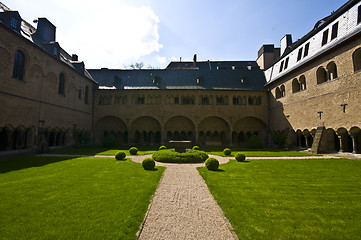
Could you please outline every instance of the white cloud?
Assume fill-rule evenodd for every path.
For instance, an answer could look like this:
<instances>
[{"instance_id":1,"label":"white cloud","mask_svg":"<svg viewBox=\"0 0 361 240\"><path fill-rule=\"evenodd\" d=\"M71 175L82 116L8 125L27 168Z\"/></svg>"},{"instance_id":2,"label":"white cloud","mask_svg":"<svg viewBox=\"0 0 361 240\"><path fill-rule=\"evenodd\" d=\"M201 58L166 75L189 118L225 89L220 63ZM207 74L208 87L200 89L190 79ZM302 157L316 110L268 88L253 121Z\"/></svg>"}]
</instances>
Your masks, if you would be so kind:
<instances>
[{"instance_id":1,"label":"white cloud","mask_svg":"<svg viewBox=\"0 0 361 240\"><path fill-rule=\"evenodd\" d=\"M164 57L158 56L157 57L157 62L161 64L163 64L167 62L167 57L163 56Z\"/></svg>"},{"instance_id":2,"label":"white cloud","mask_svg":"<svg viewBox=\"0 0 361 240\"><path fill-rule=\"evenodd\" d=\"M85 8L86 13L82 15L82 20L73 22L76 24L70 26L71 30L67 29L68 35L61 40L59 40L61 45L67 50L67 46L71 46L79 56L80 60L84 60L87 68L98 68L102 67L117 68L122 68L125 63L136 61L143 57L159 51L163 46L159 41L159 36L158 29L159 19L152 9L146 6L135 7L133 6L119 6L111 9L104 7L98 5L96 9L90 9L91 6L87 5L89 9Z\"/></svg>"}]
</instances>

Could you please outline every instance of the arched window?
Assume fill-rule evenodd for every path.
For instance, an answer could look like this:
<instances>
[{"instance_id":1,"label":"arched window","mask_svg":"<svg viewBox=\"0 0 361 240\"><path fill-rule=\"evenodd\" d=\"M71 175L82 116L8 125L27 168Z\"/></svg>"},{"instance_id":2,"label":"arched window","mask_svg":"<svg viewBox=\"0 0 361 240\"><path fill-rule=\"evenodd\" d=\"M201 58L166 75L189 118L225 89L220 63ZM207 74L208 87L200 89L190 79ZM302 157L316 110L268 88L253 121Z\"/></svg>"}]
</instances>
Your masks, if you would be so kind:
<instances>
[{"instance_id":1,"label":"arched window","mask_svg":"<svg viewBox=\"0 0 361 240\"><path fill-rule=\"evenodd\" d=\"M86 86L85 89L84 96L84 100L85 104L88 104L89 90L88 86Z\"/></svg>"},{"instance_id":2,"label":"arched window","mask_svg":"<svg viewBox=\"0 0 361 240\"><path fill-rule=\"evenodd\" d=\"M19 80L23 80L24 75L25 63L25 56L23 52L19 50L18 49L15 53L14 65L13 69L13 73L12 77Z\"/></svg>"},{"instance_id":3,"label":"arched window","mask_svg":"<svg viewBox=\"0 0 361 240\"><path fill-rule=\"evenodd\" d=\"M281 92L279 87L277 87L275 91L276 99L281 98Z\"/></svg>"},{"instance_id":4,"label":"arched window","mask_svg":"<svg viewBox=\"0 0 361 240\"><path fill-rule=\"evenodd\" d=\"M62 73L60 73L59 78L58 93L62 95L65 95L65 75Z\"/></svg>"},{"instance_id":5,"label":"arched window","mask_svg":"<svg viewBox=\"0 0 361 240\"><path fill-rule=\"evenodd\" d=\"M300 90L303 91L301 90L306 90L306 79L304 75L302 75L302 77L301 75L299 79L300 85Z\"/></svg>"},{"instance_id":6,"label":"arched window","mask_svg":"<svg viewBox=\"0 0 361 240\"><path fill-rule=\"evenodd\" d=\"M334 62L330 62L327 66L328 75L328 79L330 80L337 79L338 77L337 71L337 67L335 63Z\"/></svg>"},{"instance_id":7,"label":"arched window","mask_svg":"<svg viewBox=\"0 0 361 240\"><path fill-rule=\"evenodd\" d=\"M320 84L326 82L328 78L328 75L326 71L323 67L320 67L317 71L317 84Z\"/></svg>"},{"instance_id":8,"label":"arched window","mask_svg":"<svg viewBox=\"0 0 361 240\"><path fill-rule=\"evenodd\" d=\"M354 72L360 71L361 69L361 48L358 49L353 53L352 58L353 58ZM361 16L361 13L360 14Z\"/></svg>"},{"instance_id":9,"label":"arched window","mask_svg":"<svg viewBox=\"0 0 361 240\"><path fill-rule=\"evenodd\" d=\"M299 81L295 78L294 80L293 78L292 85L292 91L293 93L301 91L300 90L300 85Z\"/></svg>"},{"instance_id":10,"label":"arched window","mask_svg":"<svg viewBox=\"0 0 361 240\"><path fill-rule=\"evenodd\" d=\"M280 89L281 93L281 97L285 97L286 96L285 91L285 86L283 85L281 85Z\"/></svg>"}]
</instances>

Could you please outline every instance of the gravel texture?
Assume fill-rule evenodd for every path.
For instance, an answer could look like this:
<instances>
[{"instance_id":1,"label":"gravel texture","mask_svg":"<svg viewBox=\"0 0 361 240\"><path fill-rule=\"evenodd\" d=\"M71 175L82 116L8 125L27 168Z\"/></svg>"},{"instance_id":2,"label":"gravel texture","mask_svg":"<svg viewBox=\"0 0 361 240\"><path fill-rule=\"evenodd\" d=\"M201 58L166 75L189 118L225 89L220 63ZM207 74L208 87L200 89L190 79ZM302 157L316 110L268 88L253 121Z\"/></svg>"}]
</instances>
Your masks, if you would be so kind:
<instances>
[{"instance_id":1,"label":"gravel texture","mask_svg":"<svg viewBox=\"0 0 361 240\"><path fill-rule=\"evenodd\" d=\"M165 166L167 167L154 196L151 204L138 235L138 239L145 240L157 239L158 240L165 239L170 240L177 239L208 240L215 239L219 240L228 239L238 239L231 226L211 194L203 179L199 174L196 167L204 166L204 164L169 164L156 162L156 166ZM133 161L140 163L148 155L142 156L131 157ZM215 156L222 163L226 163L229 158Z\"/></svg>"}]
</instances>

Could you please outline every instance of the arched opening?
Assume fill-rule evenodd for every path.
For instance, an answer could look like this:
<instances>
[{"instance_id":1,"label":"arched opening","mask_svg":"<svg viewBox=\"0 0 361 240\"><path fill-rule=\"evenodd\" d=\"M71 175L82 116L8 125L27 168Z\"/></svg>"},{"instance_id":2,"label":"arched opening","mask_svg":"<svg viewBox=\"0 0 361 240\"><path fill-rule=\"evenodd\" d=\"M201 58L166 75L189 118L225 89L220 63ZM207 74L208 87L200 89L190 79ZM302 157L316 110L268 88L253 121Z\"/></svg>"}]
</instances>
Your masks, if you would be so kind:
<instances>
[{"instance_id":1,"label":"arched opening","mask_svg":"<svg viewBox=\"0 0 361 240\"><path fill-rule=\"evenodd\" d=\"M340 128L337 130L337 134L340 141L340 150L343 152L352 152L353 150L353 146L352 139L348 132L345 128Z\"/></svg>"},{"instance_id":2,"label":"arched opening","mask_svg":"<svg viewBox=\"0 0 361 240\"><path fill-rule=\"evenodd\" d=\"M317 75L317 84L320 84L326 82L328 79L328 75L326 71L323 67L319 67L321 68L318 68L316 75Z\"/></svg>"},{"instance_id":3,"label":"arched opening","mask_svg":"<svg viewBox=\"0 0 361 240\"><path fill-rule=\"evenodd\" d=\"M95 125L95 140L96 144L101 144L103 140L104 136L103 132L109 132L113 131L116 140L116 144L118 145L127 144L128 142L128 136L127 127L123 120L114 116L105 116L97 121Z\"/></svg>"},{"instance_id":4,"label":"arched opening","mask_svg":"<svg viewBox=\"0 0 361 240\"><path fill-rule=\"evenodd\" d=\"M5 128L1 128L0 133L0 151L4 151L8 149L9 147L9 137L10 137L9 135L10 129L3 127Z\"/></svg>"},{"instance_id":5,"label":"arched opening","mask_svg":"<svg viewBox=\"0 0 361 240\"><path fill-rule=\"evenodd\" d=\"M238 133L237 140L237 145L240 146L246 146L249 138L253 135L258 135L263 144L267 144L267 136L266 125L261 119L253 117L245 117L235 122L233 126L233 130Z\"/></svg>"},{"instance_id":6,"label":"arched opening","mask_svg":"<svg viewBox=\"0 0 361 240\"><path fill-rule=\"evenodd\" d=\"M354 69L354 72L357 72L361 70L361 48L359 48L353 53L352 57Z\"/></svg>"},{"instance_id":7,"label":"arched opening","mask_svg":"<svg viewBox=\"0 0 361 240\"><path fill-rule=\"evenodd\" d=\"M286 92L285 87L286 86L282 85L280 86L281 96L281 97L285 97L286 96Z\"/></svg>"},{"instance_id":8,"label":"arched opening","mask_svg":"<svg viewBox=\"0 0 361 240\"><path fill-rule=\"evenodd\" d=\"M337 67L335 63L334 62L330 62L327 66L328 75L328 79L330 80L337 79L338 77L337 71Z\"/></svg>"},{"instance_id":9,"label":"arched opening","mask_svg":"<svg viewBox=\"0 0 361 240\"><path fill-rule=\"evenodd\" d=\"M202 120L199 125L199 130L207 133L205 138L206 139L201 139L202 142L204 140L204 144L210 146L219 146L227 144L230 144L230 132L228 123L223 119L222 118L213 116L214 117L208 117ZM224 134L221 133L224 132Z\"/></svg>"},{"instance_id":10,"label":"arched opening","mask_svg":"<svg viewBox=\"0 0 361 240\"><path fill-rule=\"evenodd\" d=\"M301 77L300 75L299 81L300 85L300 89L301 91L306 90L306 79L304 75L302 75Z\"/></svg>"},{"instance_id":11,"label":"arched opening","mask_svg":"<svg viewBox=\"0 0 361 240\"><path fill-rule=\"evenodd\" d=\"M300 85L299 81L295 78L294 80L293 78L292 85L292 91L293 93L301 91L300 90Z\"/></svg>"},{"instance_id":12,"label":"arched opening","mask_svg":"<svg viewBox=\"0 0 361 240\"><path fill-rule=\"evenodd\" d=\"M12 77L19 80L23 80L24 79L25 67L25 54L21 50L17 50L15 53L14 64L13 68L13 72Z\"/></svg>"},{"instance_id":13,"label":"arched opening","mask_svg":"<svg viewBox=\"0 0 361 240\"><path fill-rule=\"evenodd\" d=\"M361 129L358 127L352 127L350 130L350 134L352 138L353 142L353 153L360 154L361 152Z\"/></svg>"},{"instance_id":14,"label":"arched opening","mask_svg":"<svg viewBox=\"0 0 361 240\"><path fill-rule=\"evenodd\" d=\"M161 132L161 128L159 123L155 118L147 116L143 116L145 117L140 117L133 121L131 125L131 132L136 133L137 131L142 133L142 136L140 140L139 144L144 145L152 145L157 144L157 142L154 133L159 132ZM132 137L134 138L135 137L136 139L136 134Z\"/></svg>"},{"instance_id":15,"label":"arched opening","mask_svg":"<svg viewBox=\"0 0 361 240\"><path fill-rule=\"evenodd\" d=\"M279 87L277 87L275 91L275 93L276 99L281 98L281 91Z\"/></svg>"},{"instance_id":16,"label":"arched opening","mask_svg":"<svg viewBox=\"0 0 361 240\"><path fill-rule=\"evenodd\" d=\"M195 142L194 135L195 137L195 127L193 121L188 118L181 116L177 116L170 118L165 124L165 129L167 133L167 137L166 141L167 143L172 140L186 140L190 141Z\"/></svg>"}]
</instances>

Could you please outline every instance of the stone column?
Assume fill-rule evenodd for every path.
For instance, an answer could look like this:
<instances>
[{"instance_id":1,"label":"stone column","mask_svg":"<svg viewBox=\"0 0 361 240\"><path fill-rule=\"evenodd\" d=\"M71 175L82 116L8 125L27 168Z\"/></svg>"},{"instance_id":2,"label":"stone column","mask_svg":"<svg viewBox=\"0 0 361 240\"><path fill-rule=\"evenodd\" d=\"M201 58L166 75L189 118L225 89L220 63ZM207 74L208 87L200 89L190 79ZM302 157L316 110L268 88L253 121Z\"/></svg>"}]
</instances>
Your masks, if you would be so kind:
<instances>
[{"instance_id":1,"label":"stone column","mask_svg":"<svg viewBox=\"0 0 361 240\"><path fill-rule=\"evenodd\" d=\"M357 143L357 135L353 134L350 134L351 138L352 138L353 148L353 152L351 153L356 154L359 152L359 151Z\"/></svg>"},{"instance_id":2,"label":"stone column","mask_svg":"<svg viewBox=\"0 0 361 240\"><path fill-rule=\"evenodd\" d=\"M338 152L344 152L342 144L342 135L337 134L338 139L339 141L340 147L340 151Z\"/></svg>"},{"instance_id":3,"label":"stone column","mask_svg":"<svg viewBox=\"0 0 361 240\"><path fill-rule=\"evenodd\" d=\"M303 134L305 138L306 147L309 148L310 148L310 143L308 138L308 134L303 133Z\"/></svg>"}]
</instances>

